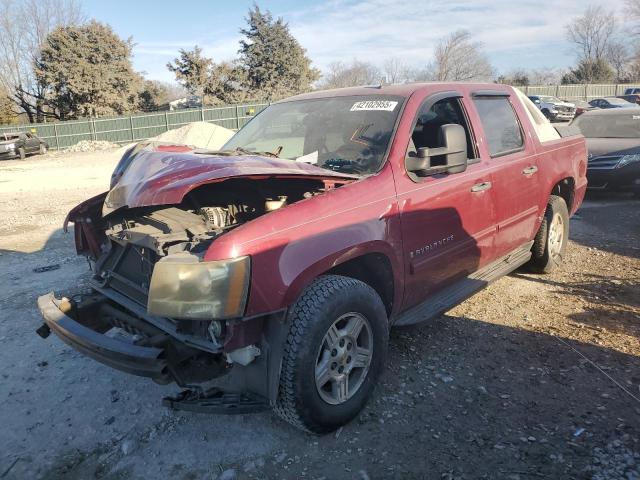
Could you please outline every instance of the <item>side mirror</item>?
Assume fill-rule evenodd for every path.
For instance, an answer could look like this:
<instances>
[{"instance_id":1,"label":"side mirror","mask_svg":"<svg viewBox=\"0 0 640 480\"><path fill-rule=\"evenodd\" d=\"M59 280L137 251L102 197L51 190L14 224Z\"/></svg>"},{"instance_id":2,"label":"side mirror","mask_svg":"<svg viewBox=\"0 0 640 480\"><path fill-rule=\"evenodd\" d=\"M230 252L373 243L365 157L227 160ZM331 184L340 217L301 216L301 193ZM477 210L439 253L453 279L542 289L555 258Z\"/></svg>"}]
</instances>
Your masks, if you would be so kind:
<instances>
[{"instance_id":1,"label":"side mirror","mask_svg":"<svg viewBox=\"0 0 640 480\"><path fill-rule=\"evenodd\" d=\"M440 138L440 143L444 147L434 148L429 148L425 147L419 148L415 157L406 157L405 164L407 171L424 175L433 175L439 173L460 173L465 171L468 163L467 154L467 146L466 133L463 127L457 124L447 124L441 126L439 134ZM431 166L431 157L444 156L446 160L445 165Z\"/></svg>"}]
</instances>

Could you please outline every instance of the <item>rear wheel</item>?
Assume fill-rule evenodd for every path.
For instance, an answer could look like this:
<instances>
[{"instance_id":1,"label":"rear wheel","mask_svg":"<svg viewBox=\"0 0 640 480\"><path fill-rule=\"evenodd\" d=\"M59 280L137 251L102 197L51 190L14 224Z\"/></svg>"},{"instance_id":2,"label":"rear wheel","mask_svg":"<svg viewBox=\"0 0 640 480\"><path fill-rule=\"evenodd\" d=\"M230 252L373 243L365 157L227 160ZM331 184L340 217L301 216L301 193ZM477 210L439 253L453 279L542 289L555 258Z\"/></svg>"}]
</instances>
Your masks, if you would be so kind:
<instances>
[{"instance_id":1,"label":"rear wheel","mask_svg":"<svg viewBox=\"0 0 640 480\"><path fill-rule=\"evenodd\" d=\"M566 250L569 232L569 218L567 206L563 198L553 195L549 199L546 211L538 232L534 240L534 244L532 248L532 257L529 263L530 269L537 273L549 273L562 263Z\"/></svg>"},{"instance_id":2,"label":"rear wheel","mask_svg":"<svg viewBox=\"0 0 640 480\"><path fill-rule=\"evenodd\" d=\"M363 282L343 276L332 275L319 278L306 289L288 314L289 332L285 343L278 399L274 411L282 418L297 427L317 433L329 432L345 424L354 418L364 406L383 368L386 358L388 338L388 322L385 308L380 298L373 289Z\"/></svg>"}]
</instances>

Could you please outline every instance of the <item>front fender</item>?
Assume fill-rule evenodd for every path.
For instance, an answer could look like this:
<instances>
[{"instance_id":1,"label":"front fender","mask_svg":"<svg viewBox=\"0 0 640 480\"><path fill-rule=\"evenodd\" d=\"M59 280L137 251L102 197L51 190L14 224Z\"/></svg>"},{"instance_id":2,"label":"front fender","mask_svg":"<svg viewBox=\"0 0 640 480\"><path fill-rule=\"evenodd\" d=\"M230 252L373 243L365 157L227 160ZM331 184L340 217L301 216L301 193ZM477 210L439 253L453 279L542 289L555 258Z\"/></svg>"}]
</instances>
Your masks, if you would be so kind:
<instances>
[{"instance_id":1,"label":"front fender","mask_svg":"<svg viewBox=\"0 0 640 480\"><path fill-rule=\"evenodd\" d=\"M276 311L290 306L313 279L340 264L367 253L383 254L389 259L397 286L402 285L403 274L401 228L396 195L390 168L386 168L377 175L341 187L262 216L224 235L212 243L205 256L205 260L215 260L247 255L251 256L251 283L247 305L246 315L257 315Z\"/></svg>"}]
</instances>

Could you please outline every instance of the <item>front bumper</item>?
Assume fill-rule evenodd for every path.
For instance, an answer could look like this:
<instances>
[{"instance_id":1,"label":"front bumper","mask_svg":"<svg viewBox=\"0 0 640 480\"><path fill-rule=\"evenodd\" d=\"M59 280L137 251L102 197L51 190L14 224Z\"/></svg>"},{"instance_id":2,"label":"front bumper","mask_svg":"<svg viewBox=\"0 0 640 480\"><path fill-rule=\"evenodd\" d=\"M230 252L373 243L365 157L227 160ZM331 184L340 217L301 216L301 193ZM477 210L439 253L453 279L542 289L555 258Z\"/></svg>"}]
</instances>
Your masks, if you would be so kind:
<instances>
[{"instance_id":1,"label":"front bumper","mask_svg":"<svg viewBox=\"0 0 640 480\"><path fill-rule=\"evenodd\" d=\"M569 121L573 119L575 115L575 112L558 111L551 113L552 117L554 120L565 121Z\"/></svg>"},{"instance_id":2,"label":"front bumper","mask_svg":"<svg viewBox=\"0 0 640 480\"><path fill-rule=\"evenodd\" d=\"M603 190L625 192L640 192L640 163L632 163L621 168L603 169L587 169L588 188L594 190Z\"/></svg>"},{"instance_id":3,"label":"front bumper","mask_svg":"<svg viewBox=\"0 0 640 480\"><path fill-rule=\"evenodd\" d=\"M38 306L46 324L59 338L72 347L86 355L98 361L111 367L131 374L153 378L157 380L164 380L168 376L167 363L164 350L160 348L139 346L110 337L98 330L70 317L60 309L61 301L55 298L54 292L38 297Z\"/></svg>"},{"instance_id":4,"label":"front bumper","mask_svg":"<svg viewBox=\"0 0 640 480\"><path fill-rule=\"evenodd\" d=\"M0 160L5 160L18 158L19 156L17 152L18 151L12 150L14 151L9 150L11 151L0 151Z\"/></svg>"}]
</instances>

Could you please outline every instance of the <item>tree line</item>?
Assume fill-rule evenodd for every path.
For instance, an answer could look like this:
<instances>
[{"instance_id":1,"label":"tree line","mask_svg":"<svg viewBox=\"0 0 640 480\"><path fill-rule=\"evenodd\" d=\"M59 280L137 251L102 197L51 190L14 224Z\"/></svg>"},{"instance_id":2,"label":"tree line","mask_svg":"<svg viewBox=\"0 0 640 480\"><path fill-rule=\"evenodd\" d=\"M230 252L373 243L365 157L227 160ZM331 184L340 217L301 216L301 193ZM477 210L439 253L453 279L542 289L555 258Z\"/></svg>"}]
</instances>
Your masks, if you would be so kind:
<instances>
[{"instance_id":1,"label":"tree line","mask_svg":"<svg viewBox=\"0 0 640 480\"><path fill-rule=\"evenodd\" d=\"M568 71L563 72L556 69L520 69L498 76L481 44L466 30L455 31L437 41L430 61L421 67L409 66L398 58L388 58L377 65L356 59L331 63L322 73L314 67L305 50L291 33L287 23L255 5L248 11L236 59L217 62L206 56L199 46L183 50L166 66L175 76L176 84L148 80L132 67L133 38L122 39L108 25L87 18L77 0L0 0L0 123L10 123L20 115L32 122L118 115L141 111L155 111L172 99L189 94L198 96L206 106L257 100L275 100L317 88L337 88L383 82L400 83L415 81L493 81L518 85L566 83L632 82L640 80L640 0L626 0L624 21L620 21L614 12L599 6L590 6L579 16L570 20L566 26L566 37L575 48L577 64Z\"/></svg>"}]
</instances>

